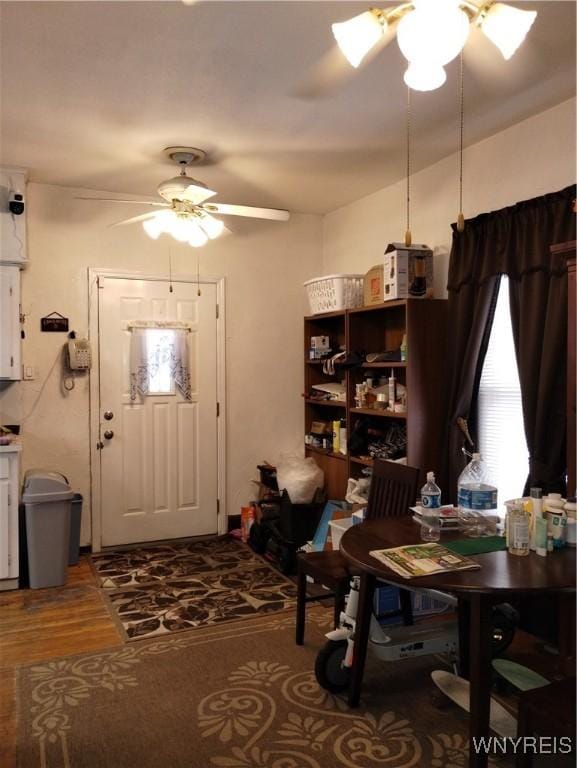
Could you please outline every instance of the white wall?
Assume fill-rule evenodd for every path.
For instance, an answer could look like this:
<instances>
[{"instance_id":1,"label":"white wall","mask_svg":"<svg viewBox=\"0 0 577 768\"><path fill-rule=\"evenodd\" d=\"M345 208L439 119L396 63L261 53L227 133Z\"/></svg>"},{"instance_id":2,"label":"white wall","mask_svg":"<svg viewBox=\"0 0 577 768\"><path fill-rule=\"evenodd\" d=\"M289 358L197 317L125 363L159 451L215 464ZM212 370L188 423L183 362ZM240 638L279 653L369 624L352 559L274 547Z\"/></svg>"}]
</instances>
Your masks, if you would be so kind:
<instances>
[{"instance_id":1,"label":"white wall","mask_svg":"<svg viewBox=\"0 0 577 768\"><path fill-rule=\"evenodd\" d=\"M283 451L302 450L302 318L306 310L303 281L321 273L322 225L320 216L294 215L288 223L229 220L236 233L197 250L172 242L172 272L195 274L197 253L202 274L226 277L228 477L228 514L235 514L254 492L250 479L257 476L256 465L264 459L275 462ZM16 423L28 414L65 339L65 334L40 333L40 317L56 310L70 319L70 327L82 335L87 333L88 315L87 267L95 267L161 273L168 273L168 240L151 241L139 225L111 229L107 225L139 212L128 206L84 202L73 199L82 191L32 183L28 187L29 265L23 274L22 295L26 335L23 345L23 363L39 368L36 380L13 384L0 390L0 423ZM58 363L47 381L35 410L23 425L23 469L40 466L66 473L74 489L89 499L89 397L88 376L78 378L75 390L66 395L61 392ZM89 543L88 514L84 518L82 543Z\"/></svg>"},{"instance_id":2,"label":"white wall","mask_svg":"<svg viewBox=\"0 0 577 768\"><path fill-rule=\"evenodd\" d=\"M575 140L575 99L571 99L466 149L464 156L464 214L469 218L483 212L499 209L519 201L557 190L575 182L576 173ZM323 238L324 273L364 272L381 261L387 243L404 240L406 185L404 180L328 214L324 219ZM458 209L458 157L456 153L414 175L411 180L411 225L413 242L426 244L435 248L435 295L440 298L446 295L448 259L452 236L450 224L456 220Z\"/></svg>"},{"instance_id":3,"label":"white wall","mask_svg":"<svg viewBox=\"0 0 577 768\"><path fill-rule=\"evenodd\" d=\"M198 251L173 243L173 272L194 273L199 252L202 274L227 277L228 514L233 514L251 497L255 465L265 458L274 462L282 452L302 449L302 316L307 310L302 283L310 277L337 272L364 272L379 261L388 242L402 239L404 232L404 181L321 217L295 214L288 224L230 221L238 233ZM65 397L59 388L58 365L46 380L65 335L39 333L39 318L55 309L70 318L70 328L86 334L88 302L86 272L88 266L155 273L168 271L168 242L150 240L139 226L111 229L107 225L130 215L131 207L75 201L78 190L30 183L28 190L29 265L23 276L23 309L26 315L23 355L25 364L39 368L36 380L0 386L0 423L17 423L28 414L44 384L34 412L23 424L23 467L41 466L66 472L74 488L90 498L88 379L79 379L75 390ZM574 98L465 150L465 215L469 217L561 188L575 181L575 102ZM444 296L451 235L450 224L457 215L457 156L451 156L413 176L412 230L414 242L424 242L446 253L436 259L435 295ZM88 544L90 533L86 514L81 541Z\"/></svg>"}]
</instances>

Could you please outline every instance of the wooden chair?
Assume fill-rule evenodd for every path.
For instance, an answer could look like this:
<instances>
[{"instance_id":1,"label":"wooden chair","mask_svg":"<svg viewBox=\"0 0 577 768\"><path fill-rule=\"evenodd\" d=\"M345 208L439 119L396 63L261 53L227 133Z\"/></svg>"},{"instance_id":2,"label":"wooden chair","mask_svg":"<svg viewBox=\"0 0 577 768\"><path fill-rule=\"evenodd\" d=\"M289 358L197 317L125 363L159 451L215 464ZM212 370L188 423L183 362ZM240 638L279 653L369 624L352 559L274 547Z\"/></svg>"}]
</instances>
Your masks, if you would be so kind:
<instances>
[{"instance_id":1,"label":"wooden chair","mask_svg":"<svg viewBox=\"0 0 577 768\"><path fill-rule=\"evenodd\" d=\"M531 737L535 735L554 737L565 737L571 739L574 755L576 731L576 678L568 678L522 693L519 698L518 715L518 737ZM517 768L530 768L533 764L533 756L531 750L521 751L517 755L516 764Z\"/></svg>"},{"instance_id":2,"label":"wooden chair","mask_svg":"<svg viewBox=\"0 0 577 768\"><path fill-rule=\"evenodd\" d=\"M334 623L337 627L352 574L345 559L338 551L319 551L321 552L299 553L297 559L297 600L296 623L296 645L302 645L304 641L306 603L334 597ZM418 489L420 473L419 469L387 461L375 460L374 464L366 515L366 520L384 517L398 517L408 514L410 506L414 504ZM398 613L403 615L405 624L412 624L411 596L406 590L400 590L401 609ZM319 595L307 595L307 577L331 590Z\"/></svg>"}]
</instances>

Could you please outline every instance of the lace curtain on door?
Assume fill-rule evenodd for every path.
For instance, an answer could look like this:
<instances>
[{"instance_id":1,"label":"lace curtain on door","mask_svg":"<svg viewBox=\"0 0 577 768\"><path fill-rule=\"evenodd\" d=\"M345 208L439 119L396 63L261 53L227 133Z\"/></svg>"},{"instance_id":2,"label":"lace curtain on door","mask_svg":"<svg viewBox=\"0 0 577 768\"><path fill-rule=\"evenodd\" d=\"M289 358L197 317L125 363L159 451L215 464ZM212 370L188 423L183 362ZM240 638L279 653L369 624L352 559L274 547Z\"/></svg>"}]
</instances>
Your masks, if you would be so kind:
<instances>
[{"instance_id":1,"label":"lace curtain on door","mask_svg":"<svg viewBox=\"0 0 577 768\"><path fill-rule=\"evenodd\" d=\"M144 396L152 394L168 394L173 391L173 384L186 400L192 400L188 337L189 329L159 324L142 324L131 326L130 363L130 400L135 401L139 395Z\"/></svg>"}]
</instances>

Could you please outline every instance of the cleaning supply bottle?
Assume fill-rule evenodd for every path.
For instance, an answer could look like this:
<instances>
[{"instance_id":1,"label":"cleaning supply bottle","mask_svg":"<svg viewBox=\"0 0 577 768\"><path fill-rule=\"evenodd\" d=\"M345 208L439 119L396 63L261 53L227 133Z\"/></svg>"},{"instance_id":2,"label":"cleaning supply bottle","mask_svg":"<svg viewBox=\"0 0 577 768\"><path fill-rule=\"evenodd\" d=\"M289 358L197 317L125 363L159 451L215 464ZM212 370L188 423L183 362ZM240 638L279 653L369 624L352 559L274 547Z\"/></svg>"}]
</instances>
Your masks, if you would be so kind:
<instances>
[{"instance_id":1,"label":"cleaning supply bottle","mask_svg":"<svg viewBox=\"0 0 577 768\"><path fill-rule=\"evenodd\" d=\"M532 551L536 551L536 535L537 525L536 523L537 519L542 517L542 488L532 487L530 490L530 500L531 508L530 512L531 516L530 525L530 548Z\"/></svg>"},{"instance_id":2,"label":"cleaning supply bottle","mask_svg":"<svg viewBox=\"0 0 577 768\"><path fill-rule=\"evenodd\" d=\"M389 411L394 411L394 406L396 398L396 380L394 374L394 369L391 369L391 373L388 382L389 406Z\"/></svg>"},{"instance_id":3,"label":"cleaning supply bottle","mask_svg":"<svg viewBox=\"0 0 577 768\"><path fill-rule=\"evenodd\" d=\"M509 543L508 548L509 553L514 555L523 556L529 555L530 549L529 514L526 512L522 503L518 503L512 505L509 511L508 518Z\"/></svg>"},{"instance_id":4,"label":"cleaning supply bottle","mask_svg":"<svg viewBox=\"0 0 577 768\"><path fill-rule=\"evenodd\" d=\"M427 481L421 490L421 538L425 541L438 541L440 537L440 519L441 491L435 481L435 474L431 471L427 473Z\"/></svg>"},{"instance_id":5,"label":"cleaning supply bottle","mask_svg":"<svg viewBox=\"0 0 577 768\"><path fill-rule=\"evenodd\" d=\"M459 521L466 535L475 536L494 533L498 519L497 506L497 488L490 483L488 467L482 460L480 453L474 453L471 460L458 478L458 493Z\"/></svg>"},{"instance_id":6,"label":"cleaning supply bottle","mask_svg":"<svg viewBox=\"0 0 577 768\"><path fill-rule=\"evenodd\" d=\"M401 361L406 361L407 359L407 341L406 334L404 334L402 340L400 347L400 349Z\"/></svg>"},{"instance_id":7,"label":"cleaning supply bottle","mask_svg":"<svg viewBox=\"0 0 577 768\"><path fill-rule=\"evenodd\" d=\"M347 433L346 420L342 417L340 421L339 438L339 453L343 455L347 455Z\"/></svg>"},{"instance_id":8,"label":"cleaning supply bottle","mask_svg":"<svg viewBox=\"0 0 577 768\"><path fill-rule=\"evenodd\" d=\"M332 453L340 453L340 420L336 420L332 422Z\"/></svg>"}]
</instances>

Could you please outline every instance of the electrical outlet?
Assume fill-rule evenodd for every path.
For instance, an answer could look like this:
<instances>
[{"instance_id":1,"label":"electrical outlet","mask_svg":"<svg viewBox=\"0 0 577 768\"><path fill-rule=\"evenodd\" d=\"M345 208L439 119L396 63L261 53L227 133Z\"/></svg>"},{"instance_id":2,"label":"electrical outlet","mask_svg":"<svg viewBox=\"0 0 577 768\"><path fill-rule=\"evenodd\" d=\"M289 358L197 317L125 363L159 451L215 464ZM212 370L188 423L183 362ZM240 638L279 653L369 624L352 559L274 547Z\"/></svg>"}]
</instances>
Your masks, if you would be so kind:
<instances>
[{"instance_id":1,"label":"electrical outlet","mask_svg":"<svg viewBox=\"0 0 577 768\"><path fill-rule=\"evenodd\" d=\"M32 380L36 379L37 375L37 370L34 366L23 365L23 380Z\"/></svg>"}]
</instances>

